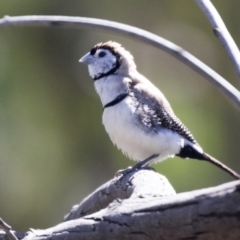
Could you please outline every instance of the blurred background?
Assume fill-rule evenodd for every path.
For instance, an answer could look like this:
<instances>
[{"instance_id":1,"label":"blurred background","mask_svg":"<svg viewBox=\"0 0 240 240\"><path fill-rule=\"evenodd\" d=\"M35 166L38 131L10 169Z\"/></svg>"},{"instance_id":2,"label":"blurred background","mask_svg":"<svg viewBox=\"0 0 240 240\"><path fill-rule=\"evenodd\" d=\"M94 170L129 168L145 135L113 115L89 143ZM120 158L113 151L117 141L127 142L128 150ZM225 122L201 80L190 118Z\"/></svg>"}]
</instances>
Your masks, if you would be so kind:
<instances>
[{"instance_id":1,"label":"blurred background","mask_svg":"<svg viewBox=\"0 0 240 240\"><path fill-rule=\"evenodd\" d=\"M240 173L240 130L240 111L218 90L191 69L167 54L150 46L116 35L88 29L47 28L27 27L8 27L0 29L0 185L0 216L16 230L25 232L29 228L47 228L60 222L65 214L70 211L72 205L77 203L101 184L112 178L117 170L135 164L126 157L112 144L101 123L102 106L89 76L86 66L78 62L79 58L92 48L96 43L111 40L118 41L134 55L139 71L153 81L167 97L176 113L192 132L198 141L206 151ZM1 1L0 15L58 15L81 16L105 19L124 23L142 28L157 34L181 46L210 66L239 89L239 81L225 52L213 33L209 23L195 1L176 1L172 0L150 1L145 0L119 1L72 0L66 1L59 0L45 1L13 0L9 1ZM198 161L175 158L153 166L158 172L164 174L178 192L214 186L234 179L211 164ZM212 0L237 44L240 42L240 0L222 1Z\"/></svg>"}]
</instances>

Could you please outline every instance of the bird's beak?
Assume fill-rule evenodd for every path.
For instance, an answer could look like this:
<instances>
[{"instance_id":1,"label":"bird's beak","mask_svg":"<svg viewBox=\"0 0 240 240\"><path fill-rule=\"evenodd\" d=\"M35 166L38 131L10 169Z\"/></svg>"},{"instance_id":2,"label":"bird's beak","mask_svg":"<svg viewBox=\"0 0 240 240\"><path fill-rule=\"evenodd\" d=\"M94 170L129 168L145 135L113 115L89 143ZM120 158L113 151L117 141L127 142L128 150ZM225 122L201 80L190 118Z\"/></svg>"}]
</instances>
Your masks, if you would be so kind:
<instances>
[{"instance_id":1,"label":"bird's beak","mask_svg":"<svg viewBox=\"0 0 240 240\"><path fill-rule=\"evenodd\" d=\"M82 57L79 61L80 62L87 64L87 65L92 64L93 64L94 59L92 55L91 55L89 51L87 54Z\"/></svg>"}]
</instances>

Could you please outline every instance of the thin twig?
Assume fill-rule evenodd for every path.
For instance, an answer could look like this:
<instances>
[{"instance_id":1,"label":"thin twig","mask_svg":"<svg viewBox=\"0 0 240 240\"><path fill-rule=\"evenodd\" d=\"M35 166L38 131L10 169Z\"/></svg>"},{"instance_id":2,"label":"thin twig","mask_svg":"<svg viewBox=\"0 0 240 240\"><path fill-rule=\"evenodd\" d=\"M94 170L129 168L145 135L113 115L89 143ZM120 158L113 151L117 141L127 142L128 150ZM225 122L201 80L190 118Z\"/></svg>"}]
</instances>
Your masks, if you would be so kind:
<instances>
[{"instance_id":1,"label":"thin twig","mask_svg":"<svg viewBox=\"0 0 240 240\"><path fill-rule=\"evenodd\" d=\"M107 30L115 33L122 34L126 36L146 43L162 50L173 56L181 61L190 67L197 72L211 83L218 87L226 96L240 108L240 92L233 86L227 81L217 73L205 64L185 50L171 42L161 37L147 31L128 25L110 21L99 19L80 17L54 16L18 16L14 17L6 16L0 20L0 27L9 26L38 26L51 27L55 26L66 27L85 28Z\"/></svg>"},{"instance_id":2,"label":"thin twig","mask_svg":"<svg viewBox=\"0 0 240 240\"><path fill-rule=\"evenodd\" d=\"M18 240L18 239L11 230L11 226L10 226L5 222L4 221L1 217L0 220L0 228L5 232L9 239L10 240Z\"/></svg>"},{"instance_id":3,"label":"thin twig","mask_svg":"<svg viewBox=\"0 0 240 240\"><path fill-rule=\"evenodd\" d=\"M215 35L220 41L225 49L240 79L240 53L238 48L236 44L227 29L221 17L214 6L211 2L210 0L196 0L197 3L207 17L209 21L213 28L213 31Z\"/></svg>"}]
</instances>

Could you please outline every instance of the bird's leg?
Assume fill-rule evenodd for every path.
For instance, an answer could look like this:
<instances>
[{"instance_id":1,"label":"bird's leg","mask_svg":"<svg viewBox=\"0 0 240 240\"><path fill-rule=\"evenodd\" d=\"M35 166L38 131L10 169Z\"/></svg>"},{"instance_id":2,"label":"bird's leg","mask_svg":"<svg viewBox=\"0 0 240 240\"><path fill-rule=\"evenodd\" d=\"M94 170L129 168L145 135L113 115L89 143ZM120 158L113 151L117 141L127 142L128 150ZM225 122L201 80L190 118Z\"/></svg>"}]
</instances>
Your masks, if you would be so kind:
<instances>
[{"instance_id":1,"label":"bird's leg","mask_svg":"<svg viewBox=\"0 0 240 240\"><path fill-rule=\"evenodd\" d=\"M154 162L152 161L160 155L158 154L154 154L149 157L141 161L135 165L132 169L133 171L139 169L148 167Z\"/></svg>"},{"instance_id":2,"label":"bird's leg","mask_svg":"<svg viewBox=\"0 0 240 240\"><path fill-rule=\"evenodd\" d=\"M127 174L143 168L147 168L151 165L153 161L151 161L160 155L158 154L154 154L149 157L143 160L138 163L133 167L129 167L126 169L122 169L117 171L115 174L116 177L120 175Z\"/></svg>"}]
</instances>

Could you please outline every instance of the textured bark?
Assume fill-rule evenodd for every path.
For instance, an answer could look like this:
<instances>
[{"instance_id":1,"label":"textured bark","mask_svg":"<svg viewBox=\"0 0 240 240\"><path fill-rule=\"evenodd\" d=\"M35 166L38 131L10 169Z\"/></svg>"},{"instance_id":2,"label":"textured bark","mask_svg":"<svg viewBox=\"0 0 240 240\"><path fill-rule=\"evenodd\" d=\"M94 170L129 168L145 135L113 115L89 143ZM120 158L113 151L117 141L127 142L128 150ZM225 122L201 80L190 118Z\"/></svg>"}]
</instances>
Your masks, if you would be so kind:
<instances>
[{"instance_id":1,"label":"textured bark","mask_svg":"<svg viewBox=\"0 0 240 240\"><path fill-rule=\"evenodd\" d=\"M215 187L184 193L176 194L166 178L156 172L149 170L140 170L114 179L103 185L78 205L74 207L70 213L65 217L65 221L54 227L44 230L32 230L25 235L17 235L18 239L33 239L52 240L53 238L57 240L97 239L101 240L112 239L136 239L140 240L151 239L157 239L172 240L176 239L233 240L240 240L240 181L234 181ZM6 240L4 233L0 234L0 240Z\"/></svg>"},{"instance_id":2,"label":"textured bark","mask_svg":"<svg viewBox=\"0 0 240 240\"><path fill-rule=\"evenodd\" d=\"M66 221L78 218L98 211L108 206L113 200L118 199L125 199L130 198L134 199L137 198L141 198L149 196L154 197L158 196L161 197L175 195L176 193L168 181L165 177L157 173L152 170L143 170L139 171L131 172L128 174L114 178L100 187L87 197L80 203L72 208L71 212L65 216L64 220Z\"/></svg>"}]
</instances>

